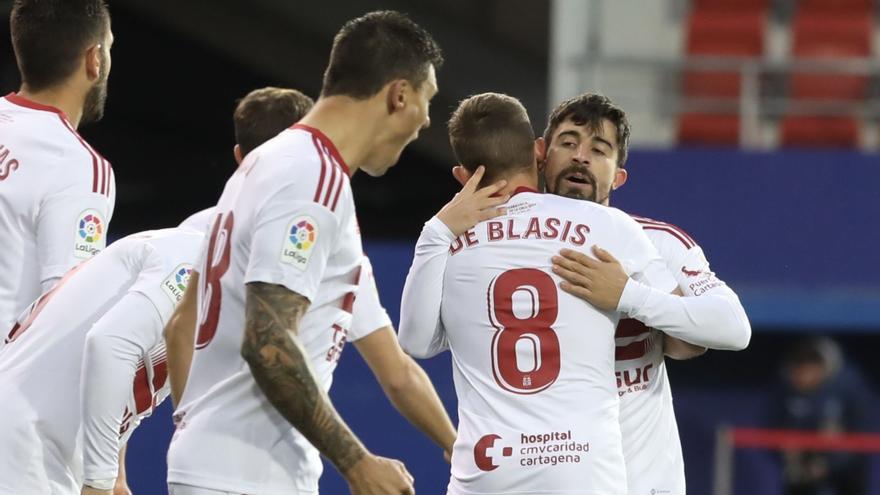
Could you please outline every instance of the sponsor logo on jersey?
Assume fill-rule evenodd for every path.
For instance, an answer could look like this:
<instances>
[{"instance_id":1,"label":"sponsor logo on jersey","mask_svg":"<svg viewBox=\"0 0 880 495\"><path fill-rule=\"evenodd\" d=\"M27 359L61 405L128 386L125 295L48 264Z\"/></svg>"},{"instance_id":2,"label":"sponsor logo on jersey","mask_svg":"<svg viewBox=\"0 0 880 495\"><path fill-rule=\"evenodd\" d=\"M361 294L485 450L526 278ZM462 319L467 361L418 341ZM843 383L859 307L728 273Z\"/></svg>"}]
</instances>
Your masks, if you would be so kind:
<instances>
[{"instance_id":1,"label":"sponsor logo on jersey","mask_svg":"<svg viewBox=\"0 0 880 495\"><path fill-rule=\"evenodd\" d=\"M105 247L106 241L105 231L106 225L101 216L96 210L89 209L84 211L80 214L76 223L76 230L74 250L74 255L79 258L90 258L99 252Z\"/></svg>"},{"instance_id":2,"label":"sponsor logo on jersey","mask_svg":"<svg viewBox=\"0 0 880 495\"><path fill-rule=\"evenodd\" d=\"M701 270L694 271L688 270L684 265L681 269L682 273L688 276L689 277L694 277L698 276L703 273Z\"/></svg>"},{"instance_id":3,"label":"sponsor logo on jersey","mask_svg":"<svg viewBox=\"0 0 880 495\"><path fill-rule=\"evenodd\" d=\"M303 216L296 218L289 224L281 252L281 262L289 264L302 271L306 269L308 263L312 252L319 235L319 230L316 221L310 217Z\"/></svg>"},{"instance_id":4,"label":"sponsor logo on jersey","mask_svg":"<svg viewBox=\"0 0 880 495\"><path fill-rule=\"evenodd\" d=\"M576 463L580 463L583 455L590 451L590 444L574 438L571 430L546 432L535 434L521 433L519 443L516 447L509 445L503 445L504 439L498 434L488 434L481 437L474 445L474 457L475 465L481 470L487 472L495 470L502 465L506 464L505 458L513 457L517 459L514 463L520 467L527 467Z\"/></svg>"},{"instance_id":5,"label":"sponsor logo on jersey","mask_svg":"<svg viewBox=\"0 0 880 495\"><path fill-rule=\"evenodd\" d=\"M188 285L192 270L192 265L184 263L177 266L163 281L161 286L164 293L170 298L173 303L177 303L181 300Z\"/></svg>"}]
</instances>

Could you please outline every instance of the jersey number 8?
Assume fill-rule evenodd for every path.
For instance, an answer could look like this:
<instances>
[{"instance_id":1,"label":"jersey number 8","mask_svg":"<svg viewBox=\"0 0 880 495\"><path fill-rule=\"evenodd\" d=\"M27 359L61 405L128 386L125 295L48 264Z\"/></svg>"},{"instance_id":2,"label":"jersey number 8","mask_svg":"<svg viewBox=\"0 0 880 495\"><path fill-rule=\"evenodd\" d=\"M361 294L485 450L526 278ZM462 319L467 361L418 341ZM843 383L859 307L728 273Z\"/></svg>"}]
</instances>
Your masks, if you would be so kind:
<instances>
[{"instance_id":1,"label":"jersey number 8","mask_svg":"<svg viewBox=\"0 0 880 495\"><path fill-rule=\"evenodd\" d=\"M560 350L559 339L552 326L556 321L558 313L558 293L553 279L546 273L538 269L523 268L505 271L490 283L488 298L490 320L497 331L492 340L492 363L495 380L505 390L520 394L533 394L545 390L555 382L560 372ZM517 304L514 312L515 298Z\"/></svg>"}]
</instances>

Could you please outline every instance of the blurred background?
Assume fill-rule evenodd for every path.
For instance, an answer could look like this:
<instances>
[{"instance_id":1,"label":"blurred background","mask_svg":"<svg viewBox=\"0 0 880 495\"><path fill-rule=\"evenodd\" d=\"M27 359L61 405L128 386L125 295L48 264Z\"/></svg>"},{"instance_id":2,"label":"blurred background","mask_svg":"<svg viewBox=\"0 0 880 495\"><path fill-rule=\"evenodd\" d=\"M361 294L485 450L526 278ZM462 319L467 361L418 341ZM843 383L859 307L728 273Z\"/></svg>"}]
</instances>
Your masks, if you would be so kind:
<instances>
[{"instance_id":1,"label":"blurred background","mask_svg":"<svg viewBox=\"0 0 880 495\"><path fill-rule=\"evenodd\" d=\"M115 37L107 111L103 121L80 130L114 165L119 193L110 233L116 238L143 229L172 226L198 209L213 205L234 165L231 115L236 100L252 89L269 85L294 87L316 98L334 33L349 18L380 8L401 9L431 31L445 50L447 63L438 74L440 92L431 105L432 127L407 149L398 165L380 180L360 174L352 180L366 249L373 262L383 302L396 322L401 290L421 225L457 191L444 124L459 100L476 92L499 91L521 98L540 134L550 109L565 98L587 91L605 93L628 112L633 132L628 184L612 197L612 204L629 212L673 223L688 231L705 250L715 271L740 294L755 330L749 349L738 353L712 352L692 361L668 363L691 494L880 493L880 464L874 455L852 455L848 450L877 451L876 439L855 437L834 444L834 452L784 449L765 436L751 437L740 428L795 428L828 432L876 432L877 353L880 342L880 189L880 84L878 2L871 0L331 0L316 3L285 0L109 0ZM330 396L371 450L406 461L421 494L444 494L449 472L440 452L392 409L356 352L349 350L341 361ZM164 493L164 455L171 432L168 403L135 433L129 452L129 478L135 495ZM456 406L448 354L424 363L452 415ZM0 48L0 84L8 93L20 85L9 41ZM345 482L329 467L322 480L322 493L345 493ZM7 18L12 1L0 0L0 9Z\"/></svg>"}]
</instances>

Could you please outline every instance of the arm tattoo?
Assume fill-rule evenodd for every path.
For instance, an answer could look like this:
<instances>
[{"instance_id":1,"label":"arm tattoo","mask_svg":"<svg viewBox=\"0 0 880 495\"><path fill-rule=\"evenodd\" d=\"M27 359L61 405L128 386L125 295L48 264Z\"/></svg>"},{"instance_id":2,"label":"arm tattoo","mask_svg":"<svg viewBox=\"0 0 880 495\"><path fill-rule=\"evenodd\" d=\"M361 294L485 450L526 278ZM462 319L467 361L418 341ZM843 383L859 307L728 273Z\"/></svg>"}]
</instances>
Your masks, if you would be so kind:
<instances>
[{"instance_id":1,"label":"arm tattoo","mask_svg":"<svg viewBox=\"0 0 880 495\"><path fill-rule=\"evenodd\" d=\"M344 473L367 453L365 448L340 417L331 403L329 398L313 375L308 356L296 338L289 331L297 332L300 320L310 305L308 299L280 285L254 282L246 284L246 327L241 352L258 385L272 405L302 434L343 473Z\"/></svg>"}]
</instances>

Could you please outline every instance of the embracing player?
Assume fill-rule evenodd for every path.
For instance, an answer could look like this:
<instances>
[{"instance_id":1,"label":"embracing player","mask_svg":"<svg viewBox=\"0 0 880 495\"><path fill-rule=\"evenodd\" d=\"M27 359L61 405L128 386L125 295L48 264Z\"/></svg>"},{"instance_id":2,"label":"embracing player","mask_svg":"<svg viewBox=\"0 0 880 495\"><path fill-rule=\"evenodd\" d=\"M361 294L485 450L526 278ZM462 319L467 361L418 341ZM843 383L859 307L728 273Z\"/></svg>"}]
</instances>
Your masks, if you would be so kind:
<instances>
[{"instance_id":1,"label":"embracing player","mask_svg":"<svg viewBox=\"0 0 880 495\"><path fill-rule=\"evenodd\" d=\"M0 98L0 236L4 244L4 253L0 260L0 329L5 333L28 304L53 285L69 268L103 250L115 199L115 181L111 165L75 131L80 124L96 121L102 117L110 68L110 48L113 41L108 10L103 0L15 0L10 20L12 42L22 82L19 92Z\"/></svg>"},{"instance_id":2,"label":"embracing player","mask_svg":"<svg viewBox=\"0 0 880 495\"><path fill-rule=\"evenodd\" d=\"M646 313L632 312L635 318L621 320L616 333L616 380L620 397L620 419L630 495L649 495L653 493L685 494L684 464L664 356L681 359L700 355L706 348L740 350L748 345L752 329L737 295L712 272L703 251L685 231L671 224L640 217L634 217L661 254L682 295L686 297L700 296L700 301L692 301L691 319L697 324L691 329L668 326L670 319L654 313L655 328L649 328L638 319L646 319ZM608 205L612 191L622 186L628 177L625 165L630 131L625 113L604 96L587 93L562 102L552 113L539 148L544 160L540 163L548 193ZM601 263L575 251L566 251L557 265L561 275L574 285L568 286L572 294L602 305L587 288L600 282L622 291L621 310L637 301L648 312L656 312L658 302L650 292L628 280L610 257L600 255Z\"/></svg>"},{"instance_id":3,"label":"embracing player","mask_svg":"<svg viewBox=\"0 0 880 495\"><path fill-rule=\"evenodd\" d=\"M524 108L515 98L487 92L464 100L453 114L449 124L450 141L459 164L454 173L459 182L468 182L463 192L426 225L416 247L416 256L405 286L401 312L400 341L406 351L423 358L448 348L452 352L454 377L459 403L459 434L454 449L449 494L537 493L626 494L626 479L618 419L618 398L613 381L615 312L598 310L557 289L559 279L551 271L551 258L563 247L587 249L598 242L627 261L628 273L667 292L675 285L653 246L635 222L620 210L538 193L534 134ZM481 222L467 231L457 226L456 211L472 195L483 197L498 190L494 185L474 194L475 182L505 180L501 194L489 208L507 199L502 217ZM485 165L486 175L481 178L478 165Z\"/></svg>"},{"instance_id":4,"label":"embracing player","mask_svg":"<svg viewBox=\"0 0 880 495\"><path fill-rule=\"evenodd\" d=\"M319 453L325 455L347 479L354 494L412 493L412 479L400 462L372 455L342 421L326 395L336 363L326 357L337 344L332 336L349 329L362 253L348 177L359 169L380 176L397 161L403 148L429 123L428 106L437 89L435 70L442 62L440 50L429 34L401 13L388 11L371 13L346 23L335 38L320 98L303 120L248 154L227 184L219 201L200 274L197 348L177 415L180 419L169 452L169 487L172 494L253 493L268 494L315 493L322 468Z\"/></svg>"}]
</instances>

